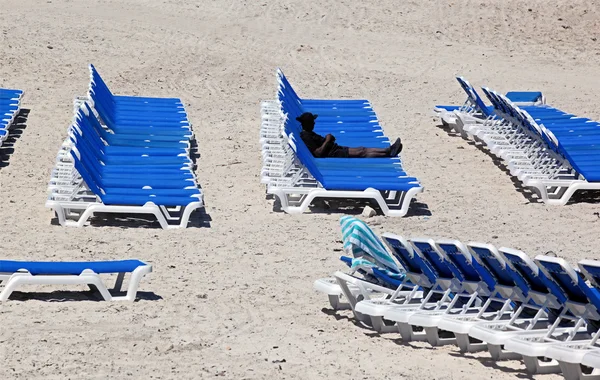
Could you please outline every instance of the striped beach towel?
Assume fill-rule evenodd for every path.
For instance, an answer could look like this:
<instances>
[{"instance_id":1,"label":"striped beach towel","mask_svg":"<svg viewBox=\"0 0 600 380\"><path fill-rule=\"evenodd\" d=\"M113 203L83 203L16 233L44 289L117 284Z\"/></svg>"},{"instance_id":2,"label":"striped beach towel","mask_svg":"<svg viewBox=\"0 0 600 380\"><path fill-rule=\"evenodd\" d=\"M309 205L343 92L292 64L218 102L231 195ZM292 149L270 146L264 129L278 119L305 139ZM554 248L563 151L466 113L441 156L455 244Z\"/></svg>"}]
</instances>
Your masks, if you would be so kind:
<instances>
[{"instance_id":1,"label":"striped beach towel","mask_svg":"<svg viewBox=\"0 0 600 380\"><path fill-rule=\"evenodd\" d=\"M399 273L406 273L396 263L386 250L383 244L366 223L354 217L348 216L342 216L340 220L344 251L356 259L362 258L373 262L382 269L386 269L392 272ZM364 265L364 260L356 260L357 264Z\"/></svg>"}]
</instances>

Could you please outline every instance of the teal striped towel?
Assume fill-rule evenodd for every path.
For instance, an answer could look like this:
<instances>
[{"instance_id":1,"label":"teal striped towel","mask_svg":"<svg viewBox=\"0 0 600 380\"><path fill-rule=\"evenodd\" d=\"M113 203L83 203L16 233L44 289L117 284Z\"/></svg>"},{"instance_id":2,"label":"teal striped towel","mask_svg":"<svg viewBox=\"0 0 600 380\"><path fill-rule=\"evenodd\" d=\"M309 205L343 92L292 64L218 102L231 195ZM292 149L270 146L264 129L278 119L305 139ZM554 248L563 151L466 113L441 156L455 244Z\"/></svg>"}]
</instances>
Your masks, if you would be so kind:
<instances>
[{"instance_id":1,"label":"teal striped towel","mask_svg":"<svg viewBox=\"0 0 600 380\"><path fill-rule=\"evenodd\" d=\"M342 234L343 246L346 253L356 259L361 258L373 263L373 265L396 273L405 273L405 271L399 267L387 251L382 243L366 223L354 217L348 216L342 216L340 220ZM352 267L359 265L367 265L363 260L357 260L355 266L354 259Z\"/></svg>"}]
</instances>

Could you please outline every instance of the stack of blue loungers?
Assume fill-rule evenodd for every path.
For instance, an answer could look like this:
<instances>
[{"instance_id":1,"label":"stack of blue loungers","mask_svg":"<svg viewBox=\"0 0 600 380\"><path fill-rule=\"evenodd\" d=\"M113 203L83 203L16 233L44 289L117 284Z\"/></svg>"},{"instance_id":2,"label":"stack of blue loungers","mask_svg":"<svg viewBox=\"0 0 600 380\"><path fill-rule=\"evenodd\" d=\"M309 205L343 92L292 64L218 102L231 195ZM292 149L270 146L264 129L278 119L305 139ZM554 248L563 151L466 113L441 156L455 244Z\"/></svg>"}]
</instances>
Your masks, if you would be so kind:
<instances>
[{"instance_id":1,"label":"stack of blue loungers","mask_svg":"<svg viewBox=\"0 0 600 380\"><path fill-rule=\"evenodd\" d=\"M70 135L72 145L70 151L74 166L86 186L101 202L101 210L95 211L122 213L146 213L156 215L163 228L186 227L191 211L202 206L202 194L197 184L190 152L190 140L193 136L184 107L179 99L114 96L110 91L94 67L90 65L91 79L89 94L89 103L84 103L77 112ZM60 215L61 209L71 207L49 199L48 206L56 210L61 224L82 226L93 211L85 213L74 223L66 220L66 215ZM172 210L182 214L177 218L168 213Z\"/></svg>"},{"instance_id":2,"label":"stack of blue loungers","mask_svg":"<svg viewBox=\"0 0 600 380\"><path fill-rule=\"evenodd\" d=\"M21 99L23 95L23 91L19 90L5 89L0 89L0 147L7 138L9 134L9 130L19 112Z\"/></svg>"},{"instance_id":3,"label":"stack of blue loungers","mask_svg":"<svg viewBox=\"0 0 600 380\"><path fill-rule=\"evenodd\" d=\"M548 107L541 108L537 107L522 107L527 113L531 115L538 124L542 125L553 134L556 139L555 141L547 141L551 147L556 148L559 154L565 157L576 171L585 177L588 182L596 182L600 181L600 141L600 123L585 117L578 117L574 114L568 113L556 108Z\"/></svg>"},{"instance_id":4,"label":"stack of blue loungers","mask_svg":"<svg viewBox=\"0 0 600 380\"><path fill-rule=\"evenodd\" d=\"M574 192L580 190L600 190L600 166L596 163L600 157L600 151L598 145L600 141L600 123L547 106L541 107L517 107L504 97L488 89L483 89L493 104L495 113L507 121L506 141L514 141L512 149L518 148L526 154L521 154L511 161L510 156L503 158L509 162L509 168L517 168L524 163L522 158L527 157L532 163L524 166L522 171L513 170L526 186L536 188L545 203L563 205L568 202ZM489 146L494 140L483 138ZM507 147L504 151L511 152Z\"/></svg>"},{"instance_id":5,"label":"stack of blue loungers","mask_svg":"<svg viewBox=\"0 0 600 380\"><path fill-rule=\"evenodd\" d=\"M417 193L423 190L416 178L407 176L399 157L354 159L348 158L314 158L300 138L301 127L295 118L305 112L310 112L318 115L314 131L321 135L331 134L335 136L337 145L353 147L368 147L385 148L390 146L390 141L385 135L368 100L309 100L299 98L284 75L280 73L279 99L283 112L288 115L285 127L285 133L292 142L299 160L326 190L353 191L363 191L367 189L376 189L382 192L410 192L407 202Z\"/></svg>"}]
</instances>

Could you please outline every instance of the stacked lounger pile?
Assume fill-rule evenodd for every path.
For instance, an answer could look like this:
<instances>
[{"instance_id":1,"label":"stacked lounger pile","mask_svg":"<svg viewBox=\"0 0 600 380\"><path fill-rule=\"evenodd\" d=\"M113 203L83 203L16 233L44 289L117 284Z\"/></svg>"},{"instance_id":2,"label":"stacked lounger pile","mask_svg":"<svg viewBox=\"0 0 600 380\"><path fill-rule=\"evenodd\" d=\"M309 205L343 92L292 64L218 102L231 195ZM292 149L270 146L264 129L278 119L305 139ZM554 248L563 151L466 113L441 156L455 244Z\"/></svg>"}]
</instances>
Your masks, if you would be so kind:
<instances>
[{"instance_id":1,"label":"stacked lounger pile","mask_svg":"<svg viewBox=\"0 0 600 380\"><path fill-rule=\"evenodd\" d=\"M565 205L577 190L600 190L600 167L597 163L600 156L598 145L600 141L600 123L586 118L577 116L549 106L518 106L507 97L484 87L483 91L492 103L493 115L481 123L472 123L466 128L469 136L485 144L493 154L504 160L511 174L520 180L524 186L533 189L546 204Z\"/></svg>"},{"instance_id":2,"label":"stacked lounger pile","mask_svg":"<svg viewBox=\"0 0 600 380\"><path fill-rule=\"evenodd\" d=\"M533 260L522 251L480 243L464 243L454 240L436 240L425 238L406 239L400 236L386 233L383 238L391 253L406 272L404 281L395 281L384 275L386 267L370 268L367 276L357 270L350 274L335 272L333 279L320 279L315 282L315 289L327 295L333 309L352 308L356 318L380 332L399 332L404 341L426 341L433 346L456 344L462 352L488 351L493 360L521 359L529 373L562 373L568 380L600 378L600 345L597 340L600 336L600 261L583 260L574 268L563 259L540 255ZM353 259L345 257L342 261L349 263Z\"/></svg>"},{"instance_id":3,"label":"stacked lounger pile","mask_svg":"<svg viewBox=\"0 0 600 380\"><path fill-rule=\"evenodd\" d=\"M19 112L21 100L23 96L23 91L19 90L5 89L0 88L0 147L9 135L9 129L13 124Z\"/></svg>"},{"instance_id":4,"label":"stacked lounger pile","mask_svg":"<svg viewBox=\"0 0 600 380\"><path fill-rule=\"evenodd\" d=\"M90 65L91 79L87 100L76 99L74 119L66 140L58 154L49 187L49 195L46 206L54 210L61 225L82 226L96 212L126 214L153 214L163 228L185 228L193 211L203 206L203 198L194 173L194 165L190 156L190 141L193 136L184 106L179 99L118 96L113 95L94 67Z\"/></svg>"},{"instance_id":5,"label":"stacked lounger pile","mask_svg":"<svg viewBox=\"0 0 600 380\"><path fill-rule=\"evenodd\" d=\"M309 100L299 98L281 71L277 70L277 77L279 85L277 101L263 102L261 111L262 121L260 140L262 145L263 167L260 180L267 185L267 192L279 198L283 210L288 213L303 213L315 198L335 198L354 199L358 198L375 200L385 215L404 216L408 210L412 198L423 189L416 178L408 176L402 167L402 163L399 157L354 159L342 158L314 158L300 138L300 124L294 119L305 111L320 115L316 121L315 132L322 135L330 133L336 137L336 143L343 146L356 147L360 146L384 148L390 146L390 141L384 134L370 103L365 100Z\"/></svg>"}]
</instances>

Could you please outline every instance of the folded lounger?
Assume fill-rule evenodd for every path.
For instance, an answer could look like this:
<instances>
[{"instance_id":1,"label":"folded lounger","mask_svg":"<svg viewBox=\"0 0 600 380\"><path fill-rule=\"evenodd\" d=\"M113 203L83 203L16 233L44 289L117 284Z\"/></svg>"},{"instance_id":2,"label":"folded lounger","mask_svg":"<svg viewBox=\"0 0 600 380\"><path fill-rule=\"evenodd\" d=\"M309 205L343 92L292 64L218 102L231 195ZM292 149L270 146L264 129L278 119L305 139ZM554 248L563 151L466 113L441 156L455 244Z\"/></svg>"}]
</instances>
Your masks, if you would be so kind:
<instances>
[{"instance_id":1,"label":"folded lounger","mask_svg":"<svg viewBox=\"0 0 600 380\"><path fill-rule=\"evenodd\" d=\"M43 262L9 261L2 260L0 266L0 301L7 301L13 291L17 290L21 285L70 285L79 284L88 285L93 290L97 290L105 301L135 301L141 278L152 271L151 265L138 260L107 261L89 262ZM124 278L127 273L131 275L125 296L113 296L101 279L100 274L118 274L112 293L120 292Z\"/></svg>"},{"instance_id":2,"label":"folded lounger","mask_svg":"<svg viewBox=\"0 0 600 380\"><path fill-rule=\"evenodd\" d=\"M548 362L538 359L545 357L549 348L564 343L568 346L576 342L583 344L593 338L600 324L600 311L597 307L600 303L600 297L598 290L587 285L584 277L564 260L559 258L543 256L537 256L535 260L548 278L552 278L568 297L563 303L564 308L550 328L542 334L531 332L524 333L514 337L506 342L505 349L522 354L528 373L546 373L559 372L562 367L555 361ZM574 322L567 328L559 328L566 321ZM589 325L586 321L594 323Z\"/></svg>"}]
</instances>

